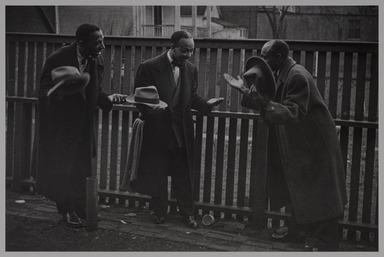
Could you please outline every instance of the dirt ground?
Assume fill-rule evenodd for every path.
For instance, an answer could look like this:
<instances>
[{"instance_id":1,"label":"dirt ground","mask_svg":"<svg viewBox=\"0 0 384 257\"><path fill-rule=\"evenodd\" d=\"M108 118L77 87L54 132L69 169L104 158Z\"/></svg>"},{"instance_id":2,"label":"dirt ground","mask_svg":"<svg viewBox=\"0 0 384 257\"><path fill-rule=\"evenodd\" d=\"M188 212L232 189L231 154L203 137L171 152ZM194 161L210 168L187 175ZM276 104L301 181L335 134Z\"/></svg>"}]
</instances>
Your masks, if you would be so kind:
<instances>
[{"instance_id":1,"label":"dirt ground","mask_svg":"<svg viewBox=\"0 0 384 257\"><path fill-rule=\"evenodd\" d=\"M139 236L128 233L118 232L110 230L100 229L94 232L89 232L85 229L69 229L62 224L23 217L11 215L6 215L6 251L100 251L191 251L214 251L204 247L196 246L185 243L177 242L159 238Z\"/></svg>"}]
</instances>

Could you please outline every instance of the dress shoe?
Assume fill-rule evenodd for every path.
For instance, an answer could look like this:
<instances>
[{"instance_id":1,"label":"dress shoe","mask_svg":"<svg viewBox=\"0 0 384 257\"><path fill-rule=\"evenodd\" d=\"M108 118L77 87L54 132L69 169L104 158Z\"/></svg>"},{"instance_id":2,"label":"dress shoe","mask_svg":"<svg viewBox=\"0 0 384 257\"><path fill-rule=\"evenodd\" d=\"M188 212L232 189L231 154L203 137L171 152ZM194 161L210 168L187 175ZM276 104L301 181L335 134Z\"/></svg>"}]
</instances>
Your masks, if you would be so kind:
<instances>
[{"instance_id":1,"label":"dress shoe","mask_svg":"<svg viewBox=\"0 0 384 257\"><path fill-rule=\"evenodd\" d=\"M71 211L72 212L68 212L64 214L63 215L63 220L66 225L73 228L80 228L84 227L84 225L80 219L75 212Z\"/></svg>"},{"instance_id":2,"label":"dress shoe","mask_svg":"<svg viewBox=\"0 0 384 257\"><path fill-rule=\"evenodd\" d=\"M196 221L193 216L187 216L183 218L184 223L189 227L195 229L199 226L198 225Z\"/></svg>"},{"instance_id":3,"label":"dress shoe","mask_svg":"<svg viewBox=\"0 0 384 257\"><path fill-rule=\"evenodd\" d=\"M292 232L287 229L289 228L283 227L278 229L270 236L270 238L271 240L280 242L289 243L305 243L306 236L298 231Z\"/></svg>"},{"instance_id":4,"label":"dress shoe","mask_svg":"<svg viewBox=\"0 0 384 257\"><path fill-rule=\"evenodd\" d=\"M157 224L161 224L165 223L165 217L163 216L155 216L154 219L154 223Z\"/></svg>"}]
</instances>

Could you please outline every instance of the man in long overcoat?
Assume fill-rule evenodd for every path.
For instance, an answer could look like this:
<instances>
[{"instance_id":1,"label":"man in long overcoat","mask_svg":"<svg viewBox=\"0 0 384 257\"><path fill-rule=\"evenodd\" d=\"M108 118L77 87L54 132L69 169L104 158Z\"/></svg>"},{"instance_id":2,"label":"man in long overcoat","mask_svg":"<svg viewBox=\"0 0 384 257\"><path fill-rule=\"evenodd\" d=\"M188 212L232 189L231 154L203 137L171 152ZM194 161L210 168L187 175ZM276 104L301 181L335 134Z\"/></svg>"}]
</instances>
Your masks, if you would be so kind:
<instances>
[{"instance_id":1,"label":"man in long overcoat","mask_svg":"<svg viewBox=\"0 0 384 257\"><path fill-rule=\"evenodd\" d=\"M262 47L261 56L277 75L275 96L270 100L262 96L257 91L245 89L240 83L230 82L231 86L239 90L243 93L242 105L253 108L255 104L261 107L261 116L269 126L268 161L268 188L270 195L271 207L277 209L292 203L293 211L293 222L314 228L313 233L316 241L309 249L316 250L338 250L338 220L342 215L347 199L343 160L334 122L316 86L314 79L308 71L288 56L289 48L285 41L279 40L271 40Z\"/></svg>"},{"instance_id":2,"label":"man in long overcoat","mask_svg":"<svg viewBox=\"0 0 384 257\"><path fill-rule=\"evenodd\" d=\"M58 212L62 214L65 223L73 227L79 227L83 225L79 218L85 218L86 214L85 207L86 177L92 176L92 158L96 156L94 121L95 110L96 106L108 111L112 109L112 104L123 102L125 98L119 94L108 95L103 92L101 87L104 66L101 52L105 47L103 41L104 36L99 27L89 24L84 24L79 26L76 32L76 41L57 50L48 57L44 65L41 77L39 92L39 114L40 118L39 131L39 151L37 181L37 189L39 193L56 202ZM90 76L89 82L85 88L79 91L69 93L65 91L65 84L50 94L54 84L52 77L52 71L59 67L65 67L70 66L77 68L81 72L88 72Z\"/></svg>"},{"instance_id":3,"label":"man in long overcoat","mask_svg":"<svg viewBox=\"0 0 384 257\"><path fill-rule=\"evenodd\" d=\"M181 214L186 225L194 229L198 226L193 216L193 200L192 196L194 165L194 127L190 108L195 109L203 113L209 113L213 106L217 105L224 100L220 98L205 99L197 94L197 69L193 64L187 61L194 52L194 41L191 35L185 31L176 31L171 38L171 49L156 57L144 62L139 66L135 79L135 88L154 85L157 89L160 99L168 104L167 108L160 113L148 115L148 111L138 105L139 110L143 115L145 121L142 146L137 179L132 182L132 188L137 192L151 196L154 204L154 223L159 224L164 222L168 207L168 175L172 176L172 184Z\"/></svg>"}]
</instances>

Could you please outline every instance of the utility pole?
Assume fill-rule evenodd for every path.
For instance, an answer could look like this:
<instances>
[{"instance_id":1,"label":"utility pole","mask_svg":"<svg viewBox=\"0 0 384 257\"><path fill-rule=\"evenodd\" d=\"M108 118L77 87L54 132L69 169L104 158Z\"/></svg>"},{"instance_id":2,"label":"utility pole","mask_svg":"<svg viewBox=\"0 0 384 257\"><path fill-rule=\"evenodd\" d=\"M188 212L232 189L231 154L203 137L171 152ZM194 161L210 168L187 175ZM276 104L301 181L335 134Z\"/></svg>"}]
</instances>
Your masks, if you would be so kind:
<instances>
[{"instance_id":1,"label":"utility pole","mask_svg":"<svg viewBox=\"0 0 384 257\"><path fill-rule=\"evenodd\" d=\"M192 21L193 33L193 37L196 38L198 34L197 31L196 17L197 15L197 6L192 6Z\"/></svg>"},{"instance_id":2,"label":"utility pole","mask_svg":"<svg viewBox=\"0 0 384 257\"><path fill-rule=\"evenodd\" d=\"M207 20L208 34L209 39L211 36L211 6L207 6Z\"/></svg>"}]
</instances>

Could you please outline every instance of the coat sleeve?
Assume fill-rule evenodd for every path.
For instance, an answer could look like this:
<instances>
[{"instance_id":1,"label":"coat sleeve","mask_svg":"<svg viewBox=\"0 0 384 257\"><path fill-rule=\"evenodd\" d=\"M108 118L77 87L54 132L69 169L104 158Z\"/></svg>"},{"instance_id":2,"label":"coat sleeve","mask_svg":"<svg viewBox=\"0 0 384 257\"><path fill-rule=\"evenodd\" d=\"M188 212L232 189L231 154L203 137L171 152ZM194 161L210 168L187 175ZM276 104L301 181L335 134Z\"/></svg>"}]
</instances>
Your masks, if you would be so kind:
<instances>
[{"instance_id":1,"label":"coat sleeve","mask_svg":"<svg viewBox=\"0 0 384 257\"><path fill-rule=\"evenodd\" d=\"M270 101L265 110L264 120L268 123L282 124L293 123L298 122L301 118L307 114L308 110L310 95L310 86L308 80L304 75L298 73L291 76L291 78L287 80L286 92L282 99L281 103Z\"/></svg>"},{"instance_id":2,"label":"coat sleeve","mask_svg":"<svg viewBox=\"0 0 384 257\"><path fill-rule=\"evenodd\" d=\"M207 105L207 103L208 99L199 95L198 95L197 91L198 83L197 71L196 67L194 67L193 72L193 82L191 88L191 108L196 110L202 113L203 114L207 114L211 112L212 111L212 107Z\"/></svg>"}]
</instances>

